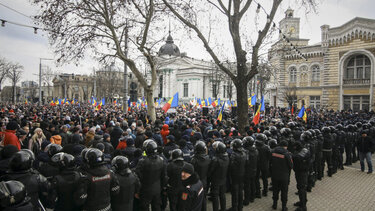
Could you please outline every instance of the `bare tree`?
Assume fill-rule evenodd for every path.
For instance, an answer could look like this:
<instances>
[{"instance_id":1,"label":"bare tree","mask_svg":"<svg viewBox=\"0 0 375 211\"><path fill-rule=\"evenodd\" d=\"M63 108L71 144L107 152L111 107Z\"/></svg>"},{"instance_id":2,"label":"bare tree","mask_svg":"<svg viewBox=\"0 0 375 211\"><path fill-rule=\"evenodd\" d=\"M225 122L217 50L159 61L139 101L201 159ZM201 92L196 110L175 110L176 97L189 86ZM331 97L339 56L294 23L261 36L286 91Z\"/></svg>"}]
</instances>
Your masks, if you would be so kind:
<instances>
[{"instance_id":1,"label":"bare tree","mask_svg":"<svg viewBox=\"0 0 375 211\"><path fill-rule=\"evenodd\" d=\"M42 77L42 83L47 85L48 94L48 96L50 92L50 88L52 85L53 84L52 81L54 78L56 74L54 72L49 66L45 66L43 70ZM52 99L47 99L47 103L50 100Z\"/></svg>"},{"instance_id":2,"label":"bare tree","mask_svg":"<svg viewBox=\"0 0 375 211\"><path fill-rule=\"evenodd\" d=\"M1 90L1 86L2 82L4 82L9 71L10 65L11 65L9 61L8 61L3 57L0 56L0 92Z\"/></svg>"},{"instance_id":3,"label":"bare tree","mask_svg":"<svg viewBox=\"0 0 375 211\"><path fill-rule=\"evenodd\" d=\"M148 103L148 113L153 121L156 119L155 108L153 101L153 94L157 80L157 76L154 57L155 53L153 49L156 43L162 40L159 27L155 22L161 20L159 16L163 11L155 7L156 0L131 0L127 1L119 0L77 0L71 1L57 0L53 1L47 0L33 0L34 3L41 7L41 13L36 17L49 31L50 43L54 46L55 52L59 57L58 62L66 62L73 61L78 62L84 57L86 52L93 51L96 57L105 62L117 58L124 62L132 72L145 91ZM145 76L142 73L140 66L135 60L139 57L146 58L148 67L151 71L151 81L148 83ZM125 50L125 36L127 33L129 42L128 49ZM128 57L126 51L130 52ZM159 35L160 39L156 39Z\"/></svg>"},{"instance_id":4,"label":"bare tree","mask_svg":"<svg viewBox=\"0 0 375 211\"><path fill-rule=\"evenodd\" d=\"M16 89L16 85L19 81L21 78L23 71L23 66L17 63L11 63L9 69L9 73L8 71L7 78L9 78L11 80L12 86L13 96L12 94L13 103L16 103L16 96L17 98Z\"/></svg>"},{"instance_id":5,"label":"bare tree","mask_svg":"<svg viewBox=\"0 0 375 211\"><path fill-rule=\"evenodd\" d=\"M248 51L244 48L247 43L245 33L243 29L249 26L249 22L242 19L248 15L250 7L254 0L229 0L225 3L221 0L213 1L209 0L205 1L196 1L176 0L174 1L162 0L168 8L186 27L195 32L218 67L231 78L237 90L238 119L239 129L243 132L245 126L249 124L248 117L248 101L247 103L248 94L247 83L258 73L259 55L260 49L273 24L274 18L282 0L272 0L272 4L271 8L268 12L267 20L264 25L260 28L255 42L251 42L251 55L248 59ZM198 15L204 13L211 13L212 11L205 9L210 7L217 8L219 15L223 16L226 20L228 25L228 31L231 38L231 42L235 58L236 66L236 74L223 64L223 59L219 58L217 50L213 48L204 32L205 23L199 22ZM302 0L301 4L314 5L314 0ZM223 30L219 30L215 32L223 35ZM255 24L253 28L257 28L259 24ZM247 64L250 58L250 65ZM205 6L201 4L205 2Z\"/></svg>"},{"instance_id":6,"label":"bare tree","mask_svg":"<svg viewBox=\"0 0 375 211\"><path fill-rule=\"evenodd\" d=\"M281 94L281 98L280 99L282 102L287 103L290 108L294 105L294 106L300 101L304 99L304 96L302 95L297 95L297 87L295 86L288 86L284 88Z\"/></svg>"}]
</instances>

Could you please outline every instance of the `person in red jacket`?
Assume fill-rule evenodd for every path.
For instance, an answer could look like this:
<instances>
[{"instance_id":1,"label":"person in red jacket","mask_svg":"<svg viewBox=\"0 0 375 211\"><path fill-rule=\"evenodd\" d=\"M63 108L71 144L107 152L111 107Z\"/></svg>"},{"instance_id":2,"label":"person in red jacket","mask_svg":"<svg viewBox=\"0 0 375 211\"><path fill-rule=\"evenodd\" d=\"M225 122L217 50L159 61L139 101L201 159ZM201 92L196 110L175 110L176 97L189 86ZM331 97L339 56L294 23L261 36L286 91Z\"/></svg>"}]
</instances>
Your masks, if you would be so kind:
<instances>
[{"instance_id":1,"label":"person in red jacket","mask_svg":"<svg viewBox=\"0 0 375 211\"><path fill-rule=\"evenodd\" d=\"M127 147L127 143L126 142L127 138L126 137L122 137L119 139L119 143L116 148L118 150L122 150L126 148Z\"/></svg>"},{"instance_id":2,"label":"person in red jacket","mask_svg":"<svg viewBox=\"0 0 375 211\"><path fill-rule=\"evenodd\" d=\"M4 146L9 145L13 145L17 147L19 151L21 148L21 144L19 140L16 135L16 131L18 128L18 123L15 121L10 121L7 125L4 134Z\"/></svg>"},{"instance_id":3,"label":"person in red jacket","mask_svg":"<svg viewBox=\"0 0 375 211\"><path fill-rule=\"evenodd\" d=\"M168 136L170 132L169 130L169 126L166 124L165 123L162 127L162 129L160 133L163 139L164 145L167 143L167 136Z\"/></svg>"}]
</instances>

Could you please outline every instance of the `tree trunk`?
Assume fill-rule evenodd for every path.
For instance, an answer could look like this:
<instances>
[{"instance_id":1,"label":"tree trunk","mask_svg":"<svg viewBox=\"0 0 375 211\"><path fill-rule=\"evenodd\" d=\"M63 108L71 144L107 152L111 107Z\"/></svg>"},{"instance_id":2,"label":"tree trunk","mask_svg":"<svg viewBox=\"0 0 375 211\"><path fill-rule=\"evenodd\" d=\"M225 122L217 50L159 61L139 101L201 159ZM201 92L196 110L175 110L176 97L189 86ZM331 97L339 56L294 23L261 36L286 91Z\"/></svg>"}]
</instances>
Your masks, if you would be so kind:
<instances>
[{"instance_id":1,"label":"tree trunk","mask_svg":"<svg viewBox=\"0 0 375 211\"><path fill-rule=\"evenodd\" d=\"M14 105L16 102L16 87L17 86L13 85L13 99L12 97L13 100Z\"/></svg>"},{"instance_id":2,"label":"tree trunk","mask_svg":"<svg viewBox=\"0 0 375 211\"><path fill-rule=\"evenodd\" d=\"M238 127L241 134L245 134L245 127L249 125L248 108L248 104L247 100L248 96L247 89L247 83L245 79L243 79L239 78L237 82L238 83L234 83L236 87L237 93L237 113Z\"/></svg>"},{"instance_id":3,"label":"tree trunk","mask_svg":"<svg viewBox=\"0 0 375 211\"><path fill-rule=\"evenodd\" d=\"M147 106L147 114L150 116L150 120L153 122L155 122L156 118L155 106L153 98L153 95L154 89L150 88L146 89L145 90L146 94Z\"/></svg>"}]
</instances>

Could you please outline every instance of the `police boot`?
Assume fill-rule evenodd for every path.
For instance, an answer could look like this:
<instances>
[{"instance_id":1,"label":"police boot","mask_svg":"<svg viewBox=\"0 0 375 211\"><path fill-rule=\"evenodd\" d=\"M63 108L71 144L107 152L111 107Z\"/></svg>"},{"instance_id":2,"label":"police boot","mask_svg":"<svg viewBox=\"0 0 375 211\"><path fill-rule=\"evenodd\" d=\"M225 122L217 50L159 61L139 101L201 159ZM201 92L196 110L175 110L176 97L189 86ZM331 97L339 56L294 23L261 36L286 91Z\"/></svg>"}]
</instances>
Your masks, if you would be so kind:
<instances>
[{"instance_id":1,"label":"police boot","mask_svg":"<svg viewBox=\"0 0 375 211\"><path fill-rule=\"evenodd\" d=\"M272 209L273 208L275 211L277 208L277 201L273 201Z\"/></svg>"},{"instance_id":2,"label":"police boot","mask_svg":"<svg viewBox=\"0 0 375 211\"><path fill-rule=\"evenodd\" d=\"M307 211L307 208L305 207L299 207L294 211Z\"/></svg>"},{"instance_id":3,"label":"police boot","mask_svg":"<svg viewBox=\"0 0 375 211\"><path fill-rule=\"evenodd\" d=\"M263 190L262 192L263 196L267 196L267 190Z\"/></svg>"},{"instance_id":4,"label":"police boot","mask_svg":"<svg viewBox=\"0 0 375 211\"><path fill-rule=\"evenodd\" d=\"M295 203L294 202L294 206L299 207L301 206L301 202L300 201Z\"/></svg>"}]
</instances>

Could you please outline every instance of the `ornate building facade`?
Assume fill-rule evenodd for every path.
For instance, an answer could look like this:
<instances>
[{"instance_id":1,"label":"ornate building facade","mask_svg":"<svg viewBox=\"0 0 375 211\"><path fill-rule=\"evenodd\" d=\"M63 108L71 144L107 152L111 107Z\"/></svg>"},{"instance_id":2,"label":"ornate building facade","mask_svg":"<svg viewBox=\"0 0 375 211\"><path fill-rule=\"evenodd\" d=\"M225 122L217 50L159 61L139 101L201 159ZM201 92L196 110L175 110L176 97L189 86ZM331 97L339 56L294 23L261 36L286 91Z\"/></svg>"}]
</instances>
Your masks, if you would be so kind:
<instances>
[{"instance_id":1,"label":"ornate building facade","mask_svg":"<svg viewBox=\"0 0 375 211\"><path fill-rule=\"evenodd\" d=\"M280 35L279 40L272 47L269 51L269 61L276 70L275 76L268 87L268 96L271 106L287 107L289 103L285 98L286 92L294 92L290 95L295 95L293 102L297 104L299 108L303 105L307 107L320 108L326 108L336 110L354 110L354 111L374 109L374 81L375 77L374 73L375 61L375 20L362 18L355 18L339 27L331 27L328 25L321 26L321 42L314 45L308 45L308 39L301 39L299 36L299 18L294 17L292 9L288 9L285 13L285 18L279 22L283 34L287 37ZM295 51L300 51L305 58L301 58ZM295 49L290 45L298 47Z\"/></svg>"}]
</instances>

